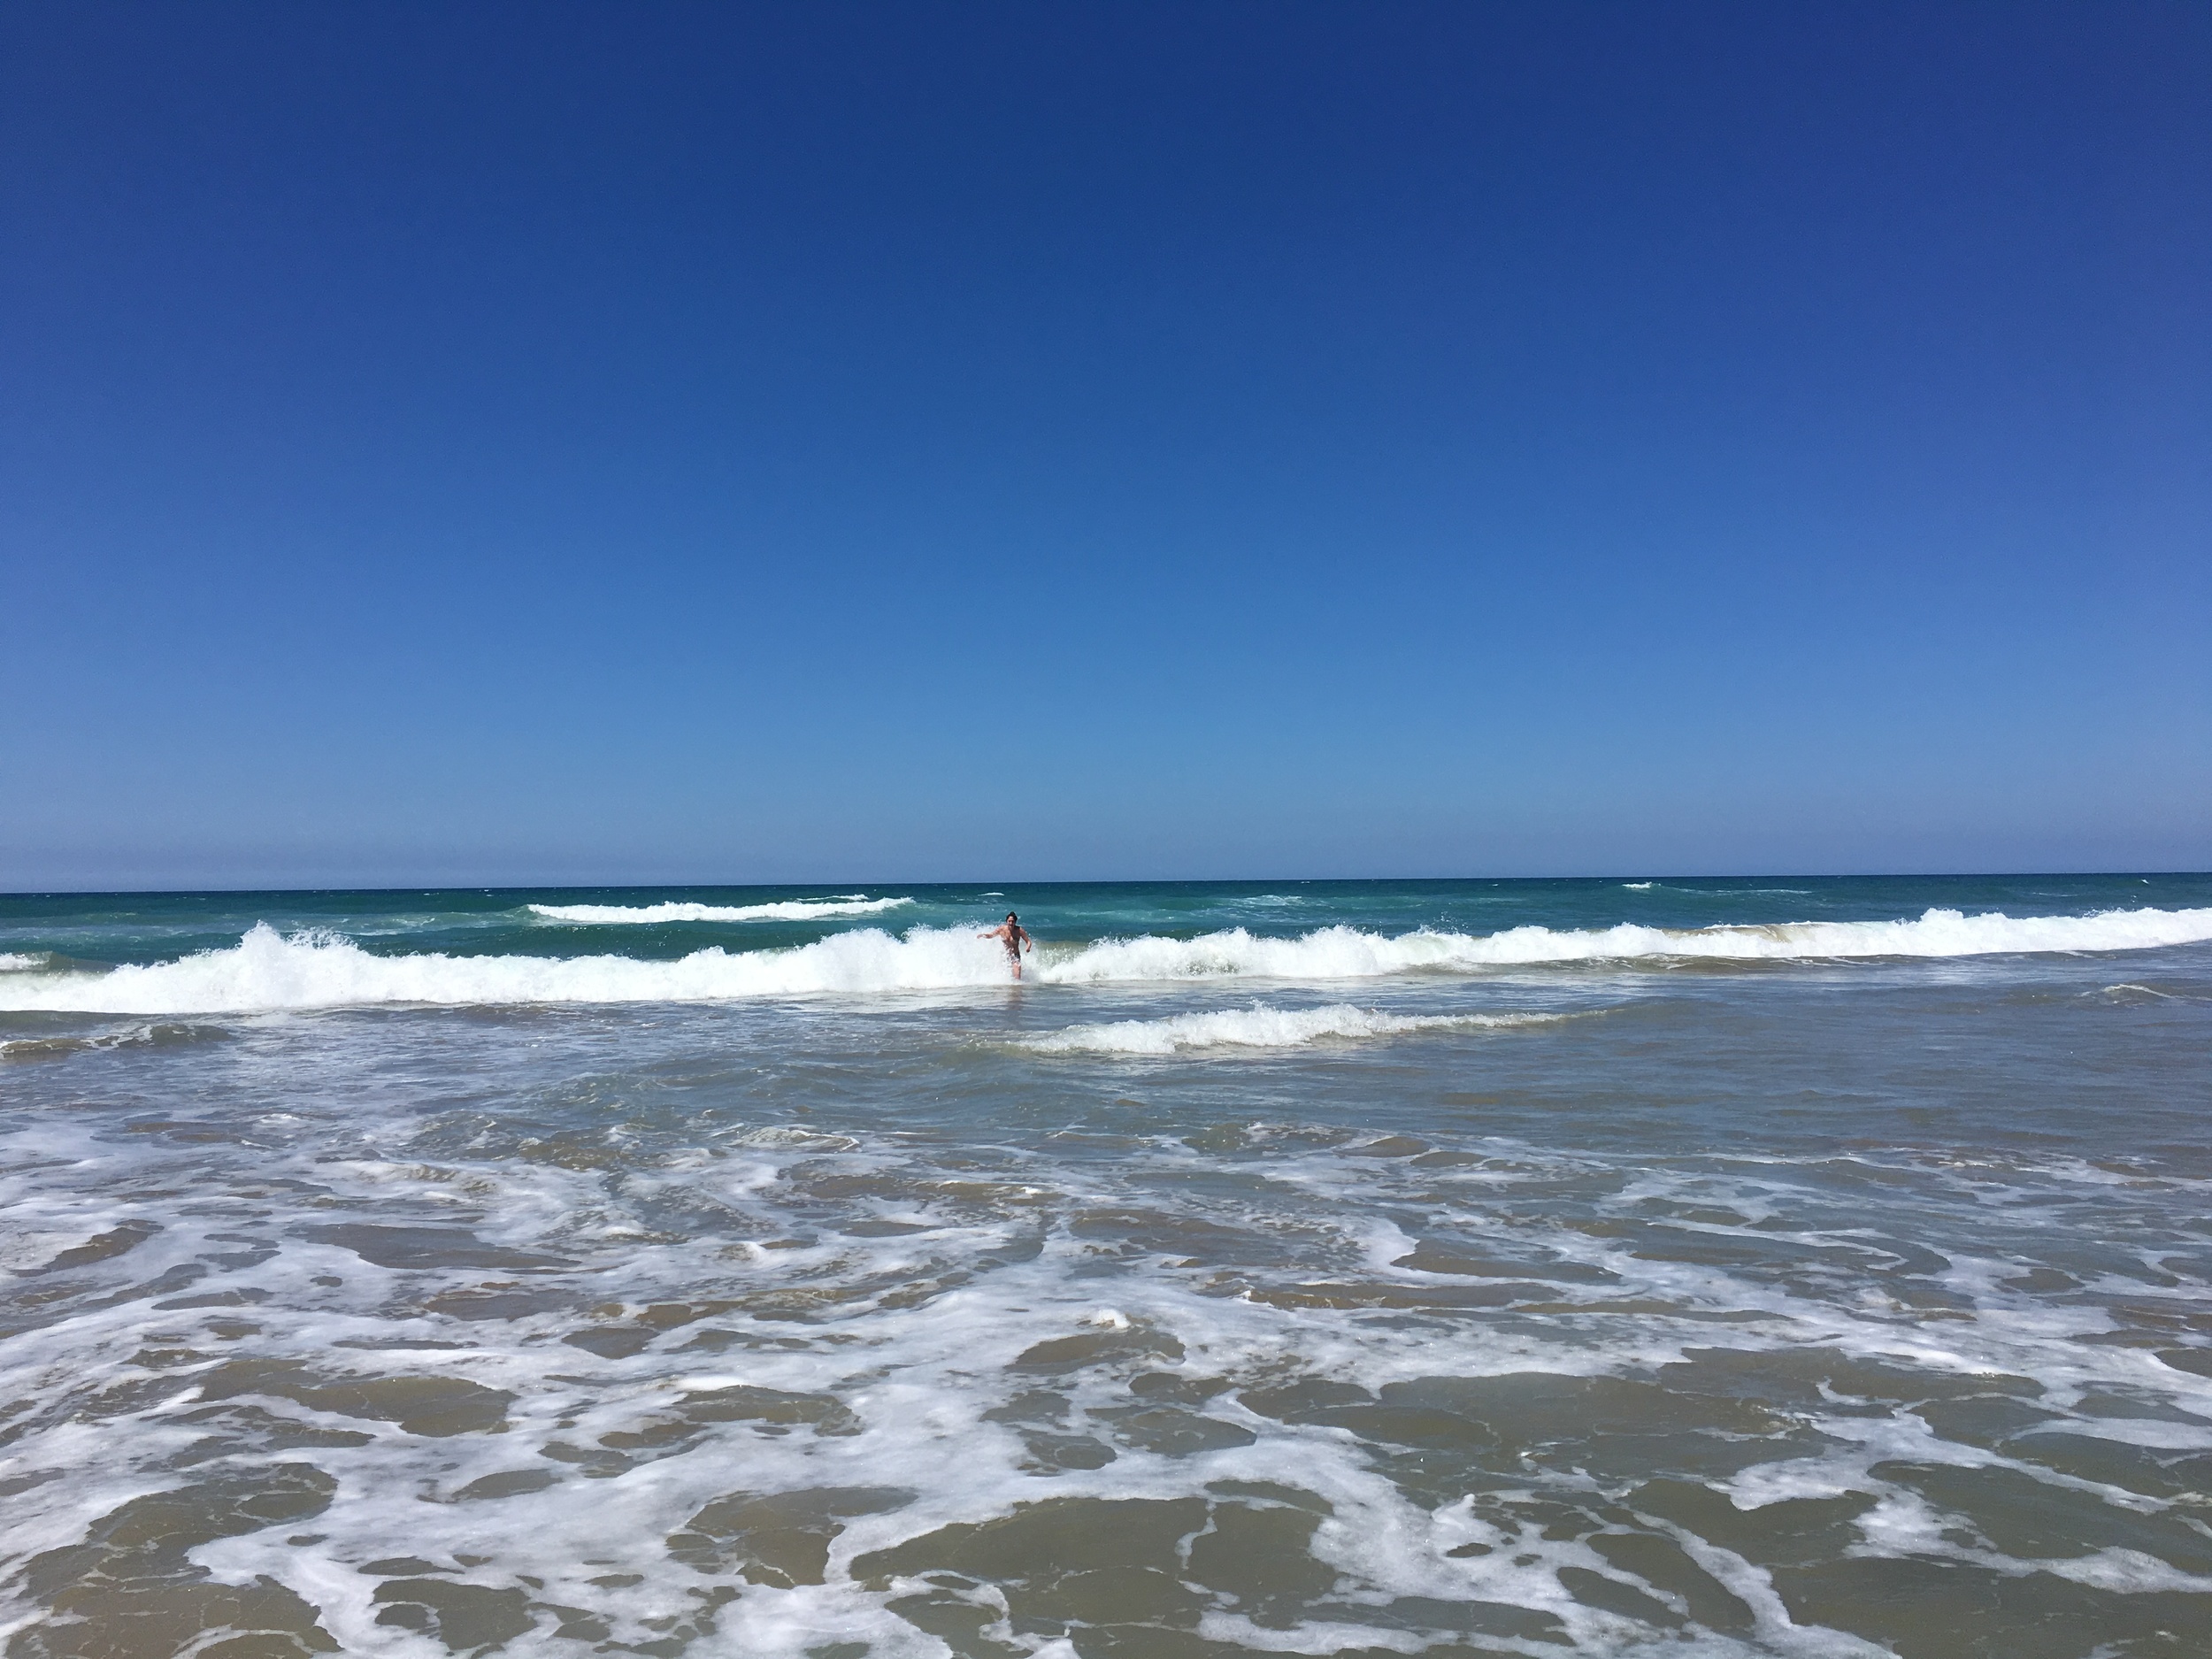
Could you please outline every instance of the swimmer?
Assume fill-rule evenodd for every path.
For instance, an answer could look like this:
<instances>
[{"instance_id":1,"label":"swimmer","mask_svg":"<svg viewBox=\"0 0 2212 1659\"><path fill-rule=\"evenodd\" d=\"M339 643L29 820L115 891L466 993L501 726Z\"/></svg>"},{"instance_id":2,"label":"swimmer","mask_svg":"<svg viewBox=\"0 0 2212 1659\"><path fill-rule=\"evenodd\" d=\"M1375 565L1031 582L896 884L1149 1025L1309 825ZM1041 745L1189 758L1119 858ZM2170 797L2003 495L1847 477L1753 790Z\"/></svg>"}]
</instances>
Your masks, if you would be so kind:
<instances>
[{"instance_id":1,"label":"swimmer","mask_svg":"<svg viewBox=\"0 0 2212 1659\"><path fill-rule=\"evenodd\" d=\"M978 938L996 939L1002 942L1010 957L1014 979L1019 980L1022 973L1021 956L1025 948L1033 949L1033 940L1019 924L1018 915L1010 910L1004 923L998 928L979 934Z\"/></svg>"}]
</instances>

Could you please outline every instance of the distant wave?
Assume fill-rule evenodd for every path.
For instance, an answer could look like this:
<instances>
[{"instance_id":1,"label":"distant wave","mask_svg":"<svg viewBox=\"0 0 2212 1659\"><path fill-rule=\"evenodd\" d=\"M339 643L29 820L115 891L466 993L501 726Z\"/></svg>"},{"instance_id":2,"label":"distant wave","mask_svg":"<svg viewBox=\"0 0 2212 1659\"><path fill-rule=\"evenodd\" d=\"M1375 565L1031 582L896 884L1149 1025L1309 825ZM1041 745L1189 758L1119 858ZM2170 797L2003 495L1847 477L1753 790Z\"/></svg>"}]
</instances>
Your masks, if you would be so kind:
<instances>
[{"instance_id":1,"label":"distant wave","mask_svg":"<svg viewBox=\"0 0 2212 1659\"><path fill-rule=\"evenodd\" d=\"M564 922L596 925L655 924L671 922L744 922L774 920L793 921L879 914L915 902L907 896L871 899L864 895L856 894L817 900L792 900L735 907L672 902L641 907L530 904L527 908L541 918Z\"/></svg>"},{"instance_id":2,"label":"distant wave","mask_svg":"<svg viewBox=\"0 0 2212 1659\"><path fill-rule=\"evenodd\" d=\"M1702 888L1661 883L1654 880L1624 882L1620 885L1628 890L1642 892L1660 887L1667 891L1697 895L1702 896L1808 896L1812 889L1773 887L1759 888L1735 887L1718 888Z\"/></svg>"},{"instance_id":3,"label":"distant wave","mask_svg":"<svg viewBox=\"0 0 2212 1659\"><path fill-rule=\"evenodd\" d=\"M1572 1017L1563 1014L1397 1016L1350 1005L1283 1010L1262 1006L1156 1018L1074 1025L1049 1034L1016 1038L1013 1045L1039 1053L1160 1056L1214 1048L1280 1048L1300 1047L1327 1039L1356 1039L1441 1031L1507 1027L1551 1023Z\"/></svg>"},{"instance_id":4,"label":"distant wave","mask_svg":"<svg viewBox=\"0 0 2212 1659\"><path fill-rule=\"evenodd\" d=\"M47 1010L155 1015L412 1003L448 1005L678 1002L989 987L1008 980L1003 951L968 928L912 928L902 939L873 927L837 933L802 947L732 952L713 947L671 962L607 955L577 957L375 955L327 933L283 936L259 924L234 946L157 964L121 966L104 972L13 972L0 978L0 1010ZM1240 927L1187 940L1150 935L1043 949L1030 973L1033 983L1100 984L1247 977L1308 981L1371 979L1405 972L1471 972L1488 968L1586 962L1945 957L2012 953L2131 950L2212 941L2212 909L2170 911L2148 909L2082 916L2016 918L1932 909L1913 921L1800 923L1674 931L1628 925L1580 932L1528 926L1483 936L1423 930L1391 937L1339 925L1292 938L1255 936Z\"/></svg>"}]
</instances>

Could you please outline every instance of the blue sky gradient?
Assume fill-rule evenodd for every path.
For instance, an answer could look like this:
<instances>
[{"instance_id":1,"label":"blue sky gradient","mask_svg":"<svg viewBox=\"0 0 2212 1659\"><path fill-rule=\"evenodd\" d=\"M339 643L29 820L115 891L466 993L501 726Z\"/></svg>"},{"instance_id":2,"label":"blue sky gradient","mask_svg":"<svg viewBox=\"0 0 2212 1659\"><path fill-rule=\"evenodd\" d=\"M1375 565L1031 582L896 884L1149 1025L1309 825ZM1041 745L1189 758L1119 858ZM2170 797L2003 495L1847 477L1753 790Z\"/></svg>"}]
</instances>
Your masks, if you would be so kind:
<instances>
[{"instance_id":1,"label":"blue sky gradient","mask_svg":"<svg viewBox=\"0 0 2212 1659\"><path fill-rule=\"evenodd\" d=\"M2203 5L1073 5L17 4L0 30L0 887L2191 868L2212 866L2212 14Z\"/></svg>"}]
</instances>

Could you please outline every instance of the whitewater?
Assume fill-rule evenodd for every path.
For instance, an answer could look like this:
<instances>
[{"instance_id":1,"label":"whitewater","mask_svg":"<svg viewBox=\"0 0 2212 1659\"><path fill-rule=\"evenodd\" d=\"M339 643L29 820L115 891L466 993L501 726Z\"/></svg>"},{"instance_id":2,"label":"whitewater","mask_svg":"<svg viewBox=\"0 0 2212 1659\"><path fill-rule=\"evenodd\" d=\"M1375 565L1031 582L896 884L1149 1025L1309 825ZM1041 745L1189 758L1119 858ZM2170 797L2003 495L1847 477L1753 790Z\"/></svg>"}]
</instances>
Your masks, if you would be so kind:
<instances>
[{"instance_id":1,"label":"whitewater","mask_svg":"<svg viewBox=\"0 0 2212 1659\"><path fill-rule=\"evenodd\" d=\"M711 946L669 961L609 953L572 956L373 952L332 930L301 930L288 935L257 922L236 944L172 960L96 971L12 971L0 979L0 1010L158 1015L330 1009L355 1006L681 1002L833 995L853 996L990 987L1009 980L1004 954L970 927L915 927L898 936L873 927L839 931L805 944L742 951ZM1915 919L1786 922L1669 929L1629 923L1579 931L1531 925L1480 935L1422 927L1393 935L1339 923L1291 936L1266 936L1239 926L1185 938L1153 934L1047 946L1029 972L1029 983L1075 987L1254 979L1317 982L1578 964L1731 963L1960 958L2004 954L2126 952L2212 941L2212 907L2019 918L1932 906ZM623 910L623 925L657 907Z\"/></svg>"},{"instance_id":2,"label":"whitewater","mask_svg":"<svg viewBox=\"0 0 2212 1659\"><path fill-rule=\"evenodd\" d=\"M550 921L602 925L648 925L682 922L739 923L827 919L875 915L914 902L906 896L872 898L863 893L831 898L778 901L749 905L728 906L687 902L668 902L641 906L533 903L527 907L533 914Z\"/></svg>"},{"instance_id":3,"label":"whitewater","mask_svg":"<svg viewBox=\"0 0 2212 1659\"><path fill-rule=\"evenodd\" d=\"M1284 1655L1743 1659L2212 1654L2212 875L1692 878L1631 871L1584 880L891 885L864 871L810 886L0 895L0 1630L11 1656L626 1652L710 1659L1281 1659ZM1013 909L1041 943L1020 977L987 930Z\"/></svg>"},{"instance_id":4,"label":"whitewater","mask_svg":"<svg viewBox=\"0 0 2212 1659\"><path fill-rule=\"evenodd\" d=\"M1074 1025L1057 1032L1015 1040L1018 1046L1038 1054L1160 1056L1212 1049L1274 1049L1299 1048L1333 1039L1354 1040L1413 1033L1513 1029L1574 1017L1557 1013L1474 1013L1406 1016L1344 1003L1302 1010L1256 1005L1248 1008Z\"/></svg>"}]
</instances>

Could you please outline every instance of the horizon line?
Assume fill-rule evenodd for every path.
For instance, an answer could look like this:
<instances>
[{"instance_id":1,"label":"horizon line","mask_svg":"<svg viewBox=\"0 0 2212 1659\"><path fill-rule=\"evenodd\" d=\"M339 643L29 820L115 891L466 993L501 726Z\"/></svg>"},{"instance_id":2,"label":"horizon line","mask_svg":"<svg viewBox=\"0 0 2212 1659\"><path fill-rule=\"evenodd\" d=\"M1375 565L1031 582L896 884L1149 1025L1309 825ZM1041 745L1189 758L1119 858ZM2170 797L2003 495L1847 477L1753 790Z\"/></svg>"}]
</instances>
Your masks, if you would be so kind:
<instances>
[{"instance_id":1,"label":"horizon line","mask_svg":"<svg viewBox=\"0 0 2212 1659\"><path fill-rule=\"evenodd\" d=\"M1249 885L1493 883L1729 881L1786 879L1842 880L2195 879L2212 879L2212 870L2101 870L1796 871L1630 872L1552 875L1286 876L1024 879L1014 877L909 880L835 878L794 881L683 881L529 882L526 881L269 886L194 886L130 887L48 887L0 890L0 900L74 897L184 897L259 895L645 892L677 889L747 892L828 887L974 887L992 880L1026 888Z\"/></svg>"}]
</instances>

